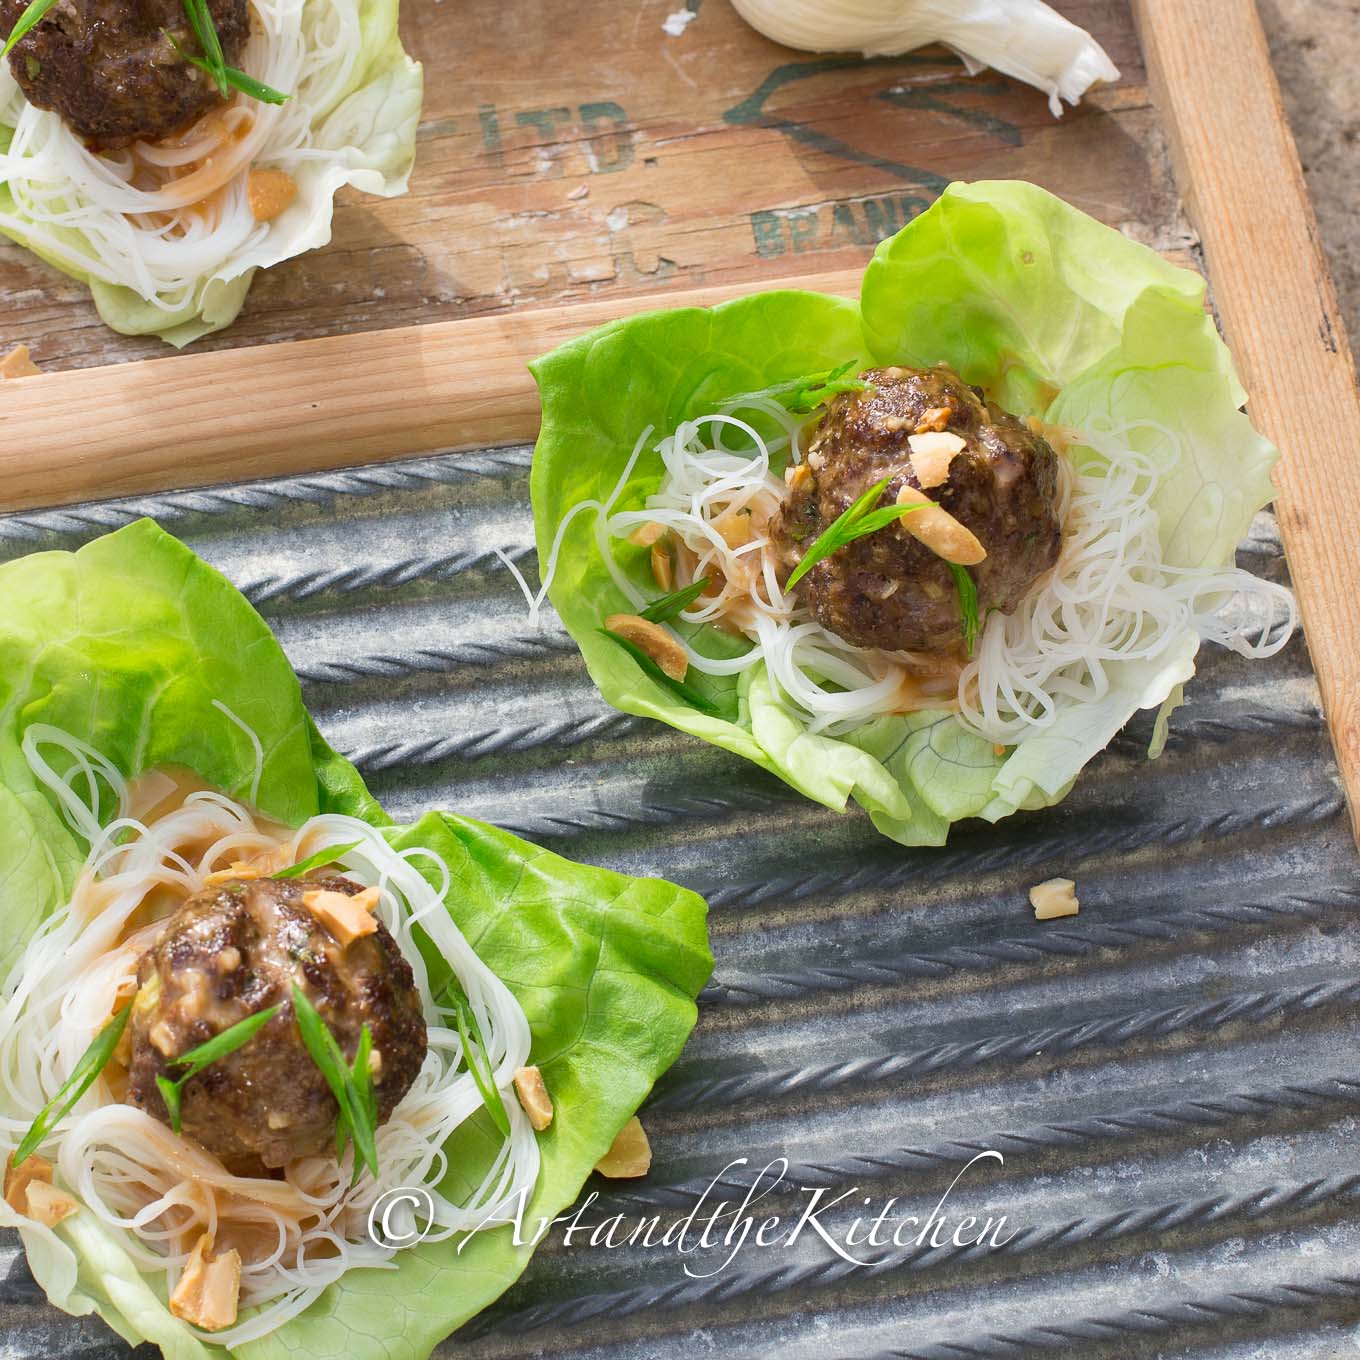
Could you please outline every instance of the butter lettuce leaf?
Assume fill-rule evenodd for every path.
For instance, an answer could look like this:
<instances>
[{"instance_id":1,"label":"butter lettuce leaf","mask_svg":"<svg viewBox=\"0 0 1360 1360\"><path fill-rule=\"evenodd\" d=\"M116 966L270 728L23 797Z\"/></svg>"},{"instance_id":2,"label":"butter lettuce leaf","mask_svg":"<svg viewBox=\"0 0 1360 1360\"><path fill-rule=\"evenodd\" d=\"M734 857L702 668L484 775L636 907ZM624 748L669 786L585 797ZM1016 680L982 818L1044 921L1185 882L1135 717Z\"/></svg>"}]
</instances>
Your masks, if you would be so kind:
<instances>
[{"instance_id":1,"label":"butter lettuce leaf","mask_svg":"<svg viewBox=\"0 0 1360 1360\"><path fill-rule=\"evenodd\" d=\"M531 1060L541 1067L555 1106L555 1121L539 1138L543 1166L524 1221L555 1216L572 1203L593 1167L682 1047L696 1019L695 997L712 970L703 900L678 886L574 864L493 827L447 813L430 813L411 826L393 827L350 764L326 745L304 708L297 679L265 623L226 579L149 521L141 521L71 553L41 553L0 567L0 955L6 972L31 934L68 893L86 852L29 771L19 746L27 726L49 722L98 747L126 777L161 766L183 766L238 798L248 797L257 773L250 738L213 704L220 701L255 732L263 750L256 804L266 815L294 825L319 812L344 812L386 829L399 849L422 845L442 856L451 874L446 906L472 945L523 1003L532 1031ZM438 1341L501 1294L526 1266L532 1247L514 1245L509 1226L476 1233L460 1254L456 1240L399 1252L394 1270L352 1272L304 1313L267 1338L234 1349L248 1360L357 1357L361 1360L424 1360ZM0 1201L0 1224L21 1229L32 1270L54 1304L80 1316L95 1311L128 1342L153 1341L172 1360L204 1360L222 1350L203 1344L166 1309L164 1283L140 1275L117 1236L84 1209L52 1230L20 1217ZM490 1144L472 1120L449 1145L450 1190L475 1173Z\"/></svg>"},{"instance_id":2,"label":"butter lettuce leaf","mask_svg":"<svg viewBox=\"0 0 1360 1360\"><path fill-rule=\"evenodd\" d=\"M1165 561L1174 566L1228 565L1255 512L1272 499L1269 471L1278 454L1241 413L1245 393L1205 306L1205 282L1029 183L952 184L936 204L879 247L866 272L857 311L841 300L794 292L762 293L706 311L654 312L612 324L559 347L533 364L545 409L531 477L540 566L564 517L579 500L606 497L645 427L659 437L728 396L845 361L926 366L945 361L1014 413L1093 433L1117 430L1165 471L1156 498ZM838 738L812 734L756 666L739 681L703 681L733 700L726 719L702 715L647 679L630 659L595 633L604 615L628 607L600 559L588 515L580 515L566 536L549 595L607 701L626 711L652 717L745 756L829 808L859 802L882 833L904 844L943 844L952 823L967 817L994 819L1061 801L1083 767L1140 708L1170 709L1193 672L1199 638L1188 632L1155 661L1110 664L1110 692L1000 752L944 711L878 719ZM640 460L617 505L638 508L661 479L660 458L647 451ZM649 586L646 553L621 545L617 561L640 587ZM742 642L704 628L702 647L716 656L742 650Z\"/></svg>"}]
</instances>

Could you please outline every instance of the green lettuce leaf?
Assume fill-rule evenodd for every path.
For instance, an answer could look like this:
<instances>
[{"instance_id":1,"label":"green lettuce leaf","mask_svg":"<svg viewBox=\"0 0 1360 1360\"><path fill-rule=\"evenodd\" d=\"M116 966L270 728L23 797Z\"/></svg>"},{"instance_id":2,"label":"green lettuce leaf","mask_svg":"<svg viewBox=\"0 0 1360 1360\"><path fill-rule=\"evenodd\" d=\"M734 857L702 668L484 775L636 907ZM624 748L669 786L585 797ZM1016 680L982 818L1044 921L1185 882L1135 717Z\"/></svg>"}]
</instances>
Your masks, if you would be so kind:
<instances>
[{"instance_id":1,"label":"green lettuce leaf","mask_svg":"<svg viewBox=\"0 0 1360 1360\"><path fill-rule=\"evenodd\" d=\"M878 248L865 274L858 313L842 301L805 293L770 292L701 311L655 312L615 323L566 344L532 364L545 409L531 477L540 565L565 514L581 499L607 497L644 427L659 437L728 396L848 359L925 366L944 361L1017 414L1091 431L1149 421L1126 436L1166 470L1156 498L1165 560L1173 566L1228 565L1255 512L1272 498L1268 472L1277 455L1239 409L1246 397L1204 304L1204 282L1031 184L998 182L951 186L934 206ZM1083 767L1140 708L1170 710L1193 671L1198 639L1188 633L1156 661L1113 664L1110 693L1000 753L946 712L879 719L839 738L811 734L757 666L739 680L702 681L729 700L726 718L705 717L644 677L633 662L593 633L604 615L628 607L599 557L588 515L570 525L549 594L606 700L625 711L650 716L745 756L829 808L860 802L882 833L904 844L943 844L951 823L974 815L992 820L1061 800ZM648 451L640 460L617 506L636 509L660 481L660 459ZM646 552L621 545L617 561L641 588L651 590ZM740 653L744 644L705 628L701 645L716 656Z\"/></svg>"},{"instance_id":2,"label":"green lettuce leaf","mask_svg":"<svg viewBox=\"0 0 1360 1360\"><path fill-rule=\"evenodd\" d=\"M407 56L398 37L398 0L358 0L359 53L345 80L310 110L315 148L331 154L282 164L297 184L297 197L263 232L214 271L202 276L188 301L172 311L149 300L132 288L98 277L95 245L77 229L44 227L40 236L20 209L9 186L0 179L0 232L88 286L100 318L114 330L127 335L156 335L178 349L233 322L243 306L255 273L330 241L335 193L346 185L383 198L404 193L413 163L423 88L422 67ZM0 108L0 150L8 150L13 133Z\"/></svg>"},{"instance_id":3,"label":"green lettuce leaf","mask_svg":"<svg viewBox=\"0 0 1360 1360\"><path fill-rule=\"evenodd\" d=\"M244 798L255 778L255 756L247 736L212 704L221 701L255 732L264 748L257 803L266 815L294 825L319 812L342 812L387 828L397 847L424 846L441 855L452 874L447 909L485 962L504 979L526 1009L533 1037L532 1052L555 1102L555 1121L539 1138L543 1167L524 1222L557 1215L574 1200L590 1171L683 1045L696 1019L695 997L711 971L703 901L673 884L573 864L492 827L446 813L431 813L410 827L393 827L350 764L328 747L305 711L296 677L262 619L224 578L147 520L68 553L39 553L0 569L0 877L0 968L8 969L37 925L68 893L86 851L30 774L19 746L31 723L52 723L98 747L127 777L164 765L188 766L209 783ZM504 1227L475 1234L460 1255L456 1242L426 1243L398 1255L395 1270L354 1272L276 1334L235 1350L248 1360L306 1357L424 1360L439 1340L498 1296L523 1270L531 1253ZM0 1201L0 1223L21 1229L34 1273L54 1304L76 1314L98 1312L125 1340L156 1342L171 1360L204 1360L221 1349L204 1346L166 1309L163 1282L143 1279L116 1236L84 1209L51 1231L19 1217ZM450 1144L450 1191L474 1177L491 1144L473 1120Z\"/></svg>"}]
</instances>

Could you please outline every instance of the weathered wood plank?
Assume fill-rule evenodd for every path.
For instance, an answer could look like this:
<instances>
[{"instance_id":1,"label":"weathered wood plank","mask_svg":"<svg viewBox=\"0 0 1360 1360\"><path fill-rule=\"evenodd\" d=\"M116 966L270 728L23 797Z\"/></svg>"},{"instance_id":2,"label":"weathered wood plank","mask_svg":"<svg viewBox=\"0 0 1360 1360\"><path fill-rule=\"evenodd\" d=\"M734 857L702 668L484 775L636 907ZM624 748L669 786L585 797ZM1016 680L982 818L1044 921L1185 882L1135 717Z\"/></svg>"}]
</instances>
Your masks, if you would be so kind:
<instances>
[{"instance_id":1,"label":"weathered wood plank","mask_svg":"<svg viewBox=\"0 0 1360 1360\"><path fill-rule=\"evenodd\" d=\"M1360 619L1355 608L1360 576L1360 400L1352 357L1318 239L1316 225L1253 0L1136 0L1157 101L1166 120L1188 209L1200 233L1219 315L1248 389L1252 419L1283 451L1275 476L1280 526L1357 836L1360 832Z\"/></svg>"},{"instance_id":2,"label":"weathered wood plank","mask_svg":"<svg viewBox=\"0 0 1360 1360\"><path fill-rule=\"evenodd\" d=\"M662 21L680 0L644 0L623 10L609 0L583 0L565 10L553 0L405 0L407 45L425 62L428 95L411 195L388 203L347 194L338 209L332 245L257 278L247 310L228 332L196 345L197 351L482 315L522 307L761 280L862 264L875 243L928 204L948 179L1014 176L1040 182L1100 217L1164 246L1175 244L1177 209L1126 0L1071 0L1058 6L1096 33L1124 72L1124 81L1055 121L1040 93L989 72L967 79L956 58L938 50L877 62L790 52L750 31L724 0L703 0L696 19L680 38L662 32ZM0 246L1 342L28 341L39 364L65 368L164 355L160 342L116 337L99 323L81 288L14 246Z\"/></svg>"}]
</instances>

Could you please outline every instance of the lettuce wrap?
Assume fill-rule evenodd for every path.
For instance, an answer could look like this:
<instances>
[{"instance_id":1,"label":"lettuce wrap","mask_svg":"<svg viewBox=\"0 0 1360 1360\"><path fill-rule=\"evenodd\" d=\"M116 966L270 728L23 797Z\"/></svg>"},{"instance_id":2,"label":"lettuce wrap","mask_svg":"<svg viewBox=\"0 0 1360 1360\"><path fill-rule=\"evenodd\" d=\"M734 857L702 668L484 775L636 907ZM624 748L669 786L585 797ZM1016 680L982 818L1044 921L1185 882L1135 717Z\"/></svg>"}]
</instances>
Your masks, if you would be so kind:
<instances>
[{"instance_id":1,"label":"lettuce wrap","mask_svg":"<svg viewBox=\"0 0 1360 1360\"><path fill-rule=\"evenodd\" d=\"M294 0L269 19L277 34L257 14L249 59L250 73L268 79L293 26L314 57L291 77L276 76L291 97L280 111L253 102L254 117L272 123L251 163L285 171L296 185L296 197L276 218L255 223L242 185L227 194L222 223L203 240L188 241L183 258L151 231L135 226L128 204L99 185L110 173L60 123L59 115L29 106L5 64L0 64L0 232L88 287L102 321L124 335L155 335L178 348L230 324L242 309L255 272L330 242L335 194L346 185L385 198L405 192L412 167L423 92L423 69L404 52L398 33L398 0Z\"/></svg>"},{"instance_id":2,"label":"lettuce wrap","mask_svg":"<svg viewBox=\"0 0 1360 1360\"><path fill-rule=\"evenodd\" d=\"M292 827L321 812L341 812L386 829L396 847L424 846L440 854L453 876L446 907L481 959L509 985L531 1022L532 1053L555 1103L555 1119L538 1137L542 1171L523 1218L527 1226L564 1209L685 1041L696 1019L695 997L712 969L702 899L674 885L573 864L494 828L453 814L432 812L411 826L393 826L351 765L327 746L303 707L297 679L264 622L227 580L150 521L140 521L72 553L43 552L0 567L0 948L6 972L35 929L69 895L86 851L30 772L19 745L30 724L49 723L95 746L126 776L159 767L188 767L207 783L239 799L249 799L258 764L248 735L213 704L226 704L259 738L263 755L255 804L262 813ZM355 1357L366 1360L423 1360L438 1341L501 1294L524 1269L533 1247L513 1245L509 1226L472 1235L400 1251L391 1269L352 1271L305 1312L265 1338L232 1349L247 1360ZM167 1310L163 1282L140 1275L120 1241L86 1209L49 1230L15 1214L0 1200L0 1222L21 1229L32 1270L54 1304L75 1315L97 1312L127 1342L154 1341L170 1360L204 1360L222 1348L206 1346ZM485 1112L462 1125L447 1145L453 1194L496 1144Z\"/></svg>"},{"instance_id":3,"label":"lettuce wrap","mask_svg":"<svg viewBox=\"0 0 1360 1360\"><path fill-rule=\"evenodd\" d=\"M973 816L994 820L1061 801L1081 769L1139 709L1170 709L1193 672L1199 637L1190 631L1156 659L1111 662L1109 691L1001 750L944 710L876 718L837 738L812 731L771 682L762 662L736 675L690 678L714 712L685 701L599 630L605 616L634 609L604 567L590 514L571 520L551 574L547 562L564 517L583 499L607 500L645 428L652 427L651 442L734 396L840 366L948 364L1013 413L1081 431L1149 421L1126 438L1161 470L1155 502L1163 559L1171 567L1227 567L1255 512L1272 499L1269 471L1278 454L1241 413L1245 395L1205 306L1205 282L1031 184L996 182L951 186L935 205L878 248L865 274L859 302L789 290L757 294L713 308L657 311L607 325L559 347L531 365L544 405L531 482L539 562L552 605L577 643L604 698L623 711L654 718L745 757L830 809L843 811L854 798L882 833L904 844L942 845L953 822ZM648 445L613 507L640 511L661 480L662 466ZM709 626L678 623L677 630L711 656L732 656L750 644ZM654 595L647 550L619 543L615 561L640 591Z\"/></svg>"}]
</instances>

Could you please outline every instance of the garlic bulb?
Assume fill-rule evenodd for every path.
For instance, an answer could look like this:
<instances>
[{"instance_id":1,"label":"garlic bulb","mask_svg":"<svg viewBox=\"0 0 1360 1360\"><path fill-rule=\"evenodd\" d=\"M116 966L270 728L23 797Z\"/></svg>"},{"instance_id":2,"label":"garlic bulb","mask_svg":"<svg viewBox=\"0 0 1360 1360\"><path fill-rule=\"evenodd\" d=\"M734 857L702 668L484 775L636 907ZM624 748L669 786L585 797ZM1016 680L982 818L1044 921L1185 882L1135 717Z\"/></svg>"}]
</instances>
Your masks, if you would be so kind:
<instances>
[{"instance_id":1,"label":"garlic bulb","mask_svg":"<svg viewBox=\"0 0 1360 1360\"><path fill-rule=\"evenodd\" d=\"M1052 113L1061 117L1063 98L1073 105L1094 83L1118 80L1119 71L1089 33L1068 21L1040 0L732 0L739 14L762 34L787 46L810 51L862 51L865 56L897 55L930 43L941 42L959 53L971 74L987 65L1047 92Z\"/></svg>"}]
</instances>

